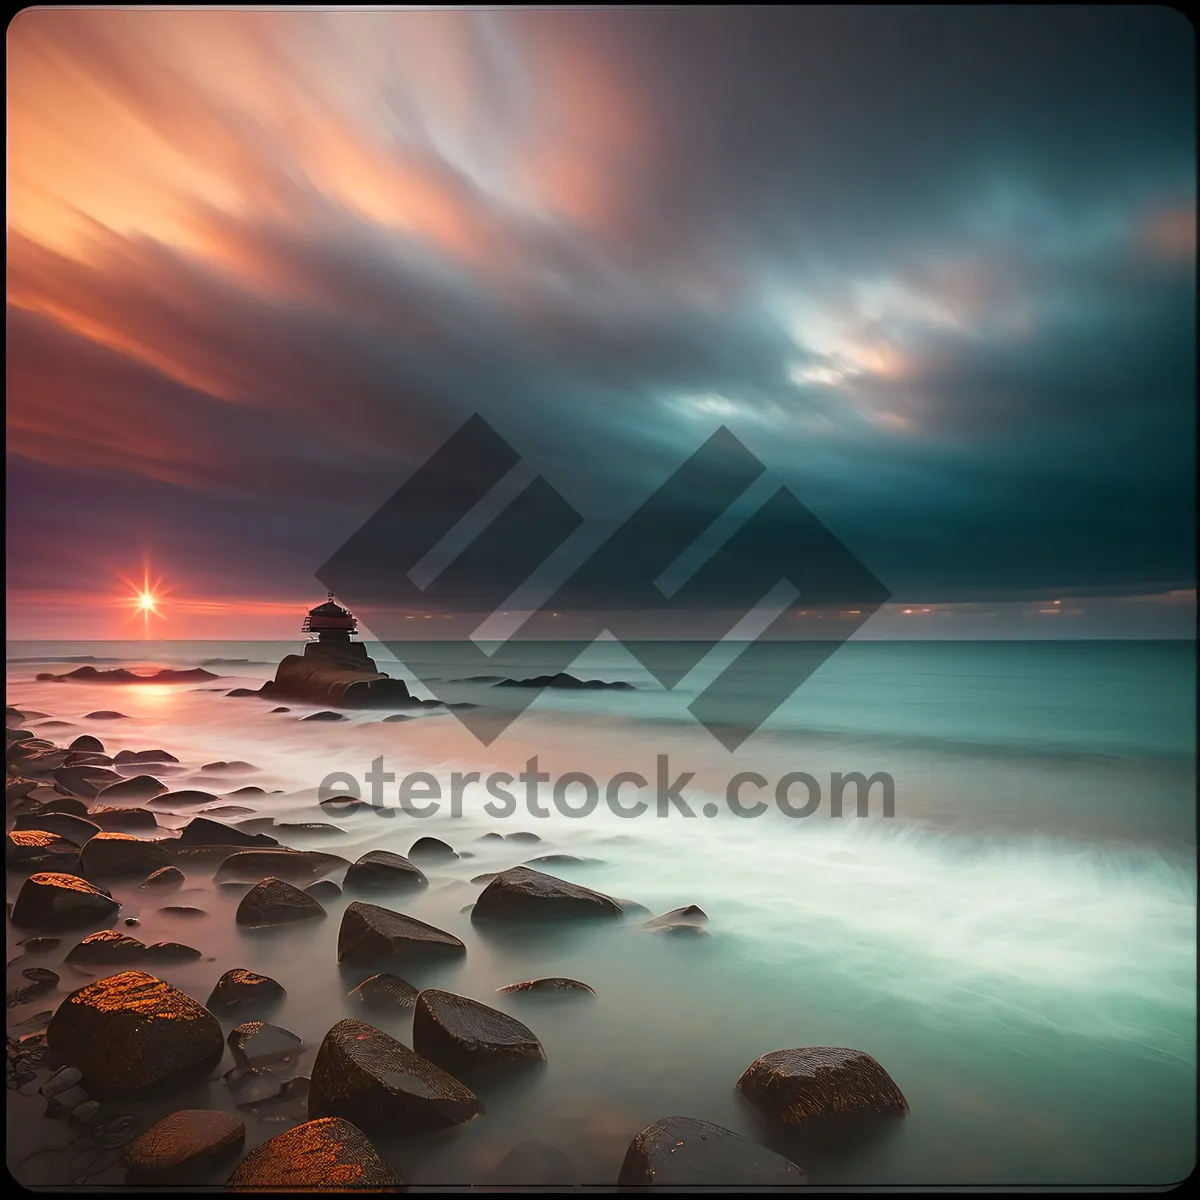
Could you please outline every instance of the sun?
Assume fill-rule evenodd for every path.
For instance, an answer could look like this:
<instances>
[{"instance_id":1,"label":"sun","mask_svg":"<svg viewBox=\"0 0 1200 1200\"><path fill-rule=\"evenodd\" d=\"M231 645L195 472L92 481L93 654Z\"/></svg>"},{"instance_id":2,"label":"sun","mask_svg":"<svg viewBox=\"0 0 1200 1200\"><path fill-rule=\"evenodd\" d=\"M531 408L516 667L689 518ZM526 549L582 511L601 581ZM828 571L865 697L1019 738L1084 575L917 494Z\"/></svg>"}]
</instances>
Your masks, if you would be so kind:
<instances>
[{"instance_id":1,"label":"sun","mask_svg":"<svg viewBox=\"0 0 1200 1200\"><path fill-rule=\"evenodd\" d=\"M139 611L157 614L156 599L154 595L148 591L142 591L137 598L137 606Z\"/></svg>"},{"instance_id":2,"label":"sun","mask_svg":"<svg viewBox=\"0 0 1200 1200\"><path fill-rule=\"evenodd\" d=\"M165 587L161 578L152 578L149 567L145 566L142 581L136 581L123 576L119 577L129 590L126 597L117 603L128 606L133 619L141 618L143 636L150 637L150 619L164 620L160 606L164 598L170 594L170 589Z\"/></svg>"}]
</instances>

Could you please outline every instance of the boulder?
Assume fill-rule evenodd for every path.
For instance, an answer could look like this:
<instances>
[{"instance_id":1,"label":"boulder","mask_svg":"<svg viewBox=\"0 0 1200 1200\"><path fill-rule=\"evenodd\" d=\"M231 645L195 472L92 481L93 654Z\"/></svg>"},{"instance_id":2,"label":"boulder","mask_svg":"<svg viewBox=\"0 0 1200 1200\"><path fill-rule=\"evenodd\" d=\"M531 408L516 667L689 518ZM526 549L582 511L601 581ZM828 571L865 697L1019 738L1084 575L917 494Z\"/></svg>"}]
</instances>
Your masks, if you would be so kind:
<instances>
[{"instance_id":1,"label":"boulder","mask_svg":"<svg viewBox=\"0 0 1200 1200\"><path fill-rule=\"evenodd\" d=\"M526 861L525 865L542 867L553 866L564 866L593 865L600 864L603 860L566 854L556 853L536 857Z\"/></svg>"},{"instance_id":2,"label":"boulder","mask_svg":"<svg viewBox=\"0 0 1200 1200\"><path fill-rule=\"evenodd\" d=\"M46 929L65 929L105 923L115 918L120 906L108 892L75 875L63 873L41 872L30 876L23 884L14 904L10 919L14 925Z\"/></svg>"},{"instance_id":3,"label":"boulder","mask_svg":"<svg viewBox=\"0 0 1200 1200\"><path fill-rule=\"evenodd\" d=\"M258 1021L251 1021L237 1026L229 1034L227 1040L237 1066L243 1069L256 1069L269 1066L281 1067L293 1063L303 1047L302 1039L288 1030Z\"/></svg>"},{"instance_id":4,"label":"boulder","mask_svg":"<svg viewBox=\"0 0 1200 1200\"><path fill-rule=\"evenodd\" d=\"M654 1186L686 1188L771 1186L785 1188L806 1185L807 1177L800 1167L772 1151L725 1128L700 1120L684 1117L669 1117L656 1122L640 1132L630 1143L618 1179L618 1187Z\"/></svg>"},{"instance_id":5,"label":"boulder","mask_svg":"<svg viewBox=\"0 0 1200 1200\"><path fill-rule=\"evenodd\" d=\"M36 813L26 813L15 818L14 830L41 830L61 836L78 847L82 845L100 830L98 825L82 817L62 812L47 812L43 810Z\"/></svg>"},{"instance_id":6,"label":"boulder","mask_svg":"<svg viewBox=\"0 0 1200 1200\"><path fill-rule=\"evenodd\" d=\"M15 829L6 836L5 866L7 871L22 872L31 871L74 871L78 869L79 849L75 843L60 835L43 829L34 828L30 829Z\"/></svg>"},{"instance_id":7,"label":"boulder","mask_svg":"<svg viewBox=\"0 0 1200 1200\"><path fill-rule=\"evenodd\" d=\"M200 951L192 947L175 942L158 942L146 946L143 955L143 961L149 963L172 963L199 960L202 956Z\"/></svg>"},{"instance_id":8,"label":"boulder","mask_svg":"<svg viewBox=\"0 0 1200 1200\"><path fill-rule=\"evenodd\" d=\"M127 719L127 715L114 710L97 710L84 715L84 719L97 719L106 720Z\"/></svg>"},{"instance_id":9,"label":"boulder","mask_svg":"<svg viewBox=\"0 0 1200 1200\"><path fill-rule=\"evenodd\" d=\"M233 969L222 975L208 999L206 1007L222 1015L238 1011L265 1011L281 1002L286 994L285 989L274 979L243 969Z\"/></svg>"},{"instance_id":10,"label":"boulder","mask_svg":"<svg viewBox=\"0 0 1200 1200\"><path fill-rule=\"evenodd\" d=\"M342 889L337 883L331 880L320 880L304 889L307 894L320 902L336 899L342 895Z\"/></svg>"},{"instance_id":11,"label":"boulder","mask_svg":"<svg viewBox=\"0 0 1200 1200\"><path fill-rule=\"evenodd\" d=\"M338 948L338 962L343 965L368 967L377 964L457 956L465 953L465 945L455 936L411 917L373 904L352 901L346 908L339 931Z\"/></svg>"},{"instance_id":12,"label":"boulder","mask_svg":"<svg viewBox=\"0 0 1200 1200\"><path fill-rule=\"evenodd\" d=\"M185 882L186 876L174 865L160 868L149 875L139 887L147 889L178 886Z\"/></svg>"},{"instance_id":13,"label":"boulder","mask_svg":"<svg viewBox=\"0 0 1200 1200\"><path fill-rule=\"evenodd\" d=\"M369 977L351 991L348 998L352 1001L362 1005L365 1010L384 1012L414 1008L419 990L403 979L393 974L384 972Z\"/></svg>"},{"instance_id":14,"label":"boulder","mask_svg":"<svg viewBox=\"0 0 1200 1200\"><path fill-rule=\"evenodd\" d=\"M47 1043L57 1060L76 1065L82 1073L85 1088L94 1096L140 1094L168 1086L180 1086L204 1077L219 1061L225 1048L219 1025L211 1013L189 996L149 974L131 970L85 985L68 996L56 1011L47 1028Z\"/></svg>"},{"instance_id":15,"label":"boulder","mask_svg":"<svg viewBox=\"0 0 1200 1200\"><path fill-rule=\"evenodd\" d=\"M129 807L99 807L87 812L87 818L105 831L122 832L139 832L154 831L159 828L155 814L144 809Z\"/></svg>"},{"instance_id":16,"label":"boulder","mask_svg":"<svg viewBox=\"0 0 1200 1200\"><path fill-rule=\"evenodd\" d=\"M224 860L214 876L217 882L232 881L255 882L272 876L294 882L308 883L341 867L349 866L348 860L338 856L316 851L299 851L280 848L276 849L250 849L237 852Z\"/></svg>"},{"instance_id":17,"label":"boulder","mask_svg":"<svg viewBox=\"0 0 1200 1200\"><path fill-rule=\"evenodd\" d=\"M90 817L88 806L81 800L75 797L64 796L60 795L43 803L37 811L40 816L53 813L62 813L82 817Z\"/></svg>"},{"instance_id":18,"label":"boulder","mask_svg":"<svg viewBox=\"0 0 1200 1200\"><path fill-rule=\"evenodd\" d=\"M137 752L126 750L118 752L114 757L113 762L118 764L162 762L171 763L178 763L179 759L162 749L151 749Z\"/></svg>"},{"instance_id":19,"label":"boulder","mask_svg":"<svg viewBox=\"0 0 1200 1200\"><path fill-rule=\"evenodd\" d=\"M99 803L104 804L149 800L168 792L168 787L152 775L140 774L116 783L112 783L101 790L96 798Z\"/></svg>"},{"instance_id":20,"label":"boulder","mask_svg":"<svg viewBox=\"0 0 1200 1200\"><path fill-rule=\"evenodd\" d=\"M143 957L146 948L141 941L122 934L115 930L107 929L88 935L66 954L64 961L71 963L113 965L137 961Z\"/></svg>"},{"instance_id":21,"label":"boulder","mask_svg":"<svg viewBox=\"0 0 1200 1200\"><path fill-rule=\"evenodd\" d=\"M408 858L424 858L432 861L437 860L449 861L460 857L448 844L441 840L433 837L421 837L409 849Z\"/></svg>"},{"instance_id":22,"label":"boulder","mask_svg":"<svg viewBox=\"0 0 1200 1200\"><path fill-rule=\"evenodd\" d=\"M345 888L368 889L416 889L426 887L428 882L424 873L404 856L386 850L375 850L362 855L347 871L344 881Z\"/></svg>"},{"instance_id":23,"label":"boulder","mask_svg":"<svg viewBox=\"0 0 1200 1200\"><path fill-rule=\"evenodd\" d=\"M308 1110L311 1116L341 1116L366 1129L379 1129L395 1135L452 1127L481 1114L482 1104L472 1092L440 1068L379 1029L360 1021L349 1019L338 1022L325 1036L312 1068Z\"/></svg>"},{"instance_id":24,"label":"boulder","mask_svg":"<svg viewBox=\"0 0 1200 1200\"><path fill-rule=\"evenodd\" d=\"M595 891L522 866L501 873L486 886L476 901L471 916L472 921L487 920L537 921L565 918L618 918L623 914L620 906L611 898Z\"/></svg>"},{"instance_id":25,"label":"boulder","mask_svg":"<svg viewBox=\"0 0 1200 1200\"><path fill-rule=\"evenodd\" d=\"M755 1108L769 1120L781 1125L796 1126L813 1119L841 1119L867 1116L908 1115L907 1101L885 1069L871 1055L852 1049L824 1047L802 1047L775 1051L762 1056L749 1066L736 1085Z\"/></svg>"},{"instance_id":26,"label":"boulder","mask_svg":"<svg viewBox=\"0 0 1200 1200\"><path fill-rule=\"evenodd\" d=\"M493 1174L493 1182L498 1186L530 1188L575 1187L579 1184L578 1174L572 1160L561 1149L530 1139L517 1145L500 1161Z\"/></svg>"},{"instance_id":27,"label":"boulder","mask_svg":"<svg viewBox=\"0 0 1200 1200\"><path fill-rule=\"evenodd\" d=\"M203 816L195 816L182 830L178 840L180 845L187 846L207 845L212 846L276 847L280 844L275 838L263 833L250 833Z\"/></svg>"},{"instance_id":28,"label":"boulder","mask_svg":"<svg viewBox=\"0 0 1200 1200\"><path fill-rule=\"evenodd\" d=\"M271 877L258 882L243 897L237 909L235 919L237 924L247 926L272 926L325 917L325 910L317 900L286 881Z\"/></svg>"},{"instance_id":29,"label":"boulder","mask_svg":"<svg viewBox=\"0 0 1200 1200\"><path fill-rule=\"evenodd\" d=\"M150 1184L189 1183L205 1173L224 1156L239 1153L245 1142L245 1124L241 1118L219 1110L192 1110L178 1111L158 1121L127 1148L123 1160L131 1183Z\"/></svg>"},{"instance_id":30,"label":"boulder","mask_svg":"<svg viewBox=\"0 0 1200 1200\"><path fill-rule=\"evenodd\" d=\"M105 788L125 781L123 777L117 772L102 766L92 765L62 766L54 772L54 783L64 792L82 799L92 800Z\"/></svg>"},{"instance_id":31,"label":"boulder","mask_svg":"<svg viewBox=\"0 0 1200 1200\"><path fill-rule=\"evenodd\" d=\"M400 1191L404 1186L400 1178L357 1127L346 1120L326 1118L306 1122L276 1136L250 1152L235 1169L226 1186L227 1190L258 1191L288 1193L329 1190L332 1182L347 1191Z\"/></svg>"},{"instance_id":32,"label":"boulder","mask_svg":"<svg viewBox=\"0 0 1200 1200\"><path fill-rule=\"evenodd\" d=\"M186 789L177 791L166 792L151 799L147 802L151 807L169 810L180 808L194 807L216 803L220 797L216 795L199 789Z\"/></svg>"},{"instance_id":33,"label":"boulder","mask_svg":"<svg viewBox=\"0 0 1200 1200\"><path fill-rule=\"evenodd\" d=\"M413 1046L418 1053L449 1070L460 1071L477 1071L484 1068L509 1066L545 1060L545 1052L537 1038L524 1024L509 1015L467 997L438 989L425 989L418 995L414 1011Z\"/></svg>"},{"instance_id":34,"label":"boulder","mask_svg":"<svg viewBox=\"0 0 1200 1200\"><path fill-rule=\"evenodd\" d=\"M89 840L80 852L80 867L83 874L93 877L113 877L146 876L162 867L172 865L170 856L161 842L147 839L140 839L129 834L117 832L101 832Z\"/></svg>"},{"instance_id":35,"label":"boulder","mask_svg":"<svg viewBox=\"0 0 1200 1200\"><path fill-rule=\"evenodd\" d=\"M541 837L535 833L528 831L518 831L504 836L504 840L509 841L528 844L541 843Z\"/></svg>"},{"instance_id":36,"label":"boulder","mask_svg":"<svg viewBox=\"0 0 1200 1200\"><path fill-rule=\"evenodd\" d=\"M69 750L76 751L103 753L105 748L102 742L97 738L91 735L81 735L73 740L69 746Z\"/></svg>"},{"instance_id":37,"label":"boulder","mask_svg":"<svg viewBox=\"0 0 1200 1200\"><path fill-rule=\"evenodd\" d=\"M586 983L566 977L544 977L508 985L497 989L497 994L564 995L596 994L594 989Z\"/></svg>"}]
</instances>

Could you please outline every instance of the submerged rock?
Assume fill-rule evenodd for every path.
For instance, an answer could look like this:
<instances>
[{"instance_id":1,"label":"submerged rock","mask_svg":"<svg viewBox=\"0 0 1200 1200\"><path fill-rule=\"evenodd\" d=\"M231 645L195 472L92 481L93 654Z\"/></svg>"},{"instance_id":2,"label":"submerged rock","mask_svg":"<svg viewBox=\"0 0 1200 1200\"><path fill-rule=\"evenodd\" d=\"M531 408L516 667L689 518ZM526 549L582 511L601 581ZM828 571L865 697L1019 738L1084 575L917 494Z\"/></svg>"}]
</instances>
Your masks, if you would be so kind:
<instances>
[{"instance_id":1,"label":"submerged rock","mask_svg":"<svg viewBox=\"0 0 1200 1200\"><path fill-rule=\"evenodd\" d=\"M532 921L565 918L614 918L623 915L620 906L611 898L592 890L525 867L516 867L500 874L487 885L476 901L471 920L509 920Z\"/></svg>"},{"instance_id":2,"label":"submerged rock","mask_svg":"<svg viewBox=\"0 0 1200 1200\"><path fill-rule=\"evenodd\" d=\"M286 994L285 990L276 980L245 969L233 969L222 975L206 1002L208 1008L223 1015L234 1011L245 1010L264 1011L276 1005L283 1000Z\"/></svg>"},{"instance_id":3,"label":"submerged rock","mask_svg":"<svg viewBox=\"0 0 1200 1200\"><path fill-rule=\"evenodd\" d=\"M151 749L143 751L136 751L124 750L117 753L113 760L115 764L136 763L149 763L153 762L168 763L179 763L178 758L162 749Z\"/></svg>"},{"instance_id":4,"label":"submerged rock","mask_svg":"<svg viewBox=\"0 0 1200 1200\"><path fill-rule=\"evenodd\" d=\"M588 994L595 995L594 989L586 983L566 977L544 977L505 986L497 989L498 994L568 995L573 994Z\"/></svg>"},{"instance_id":5,"label":"submerged rock","mask_svg":"<svg viewBox=\"0 0 1200 1200\"><path fill-rule=\"evenodd\" d=\"M213 804L220 798L216 795L202 790L192 789L185 789L177 791L168 792L150 799L147 803L153 808L171 809Z\"/></svg>"},{"instance_id":6,"label":"submerged rock","mask_svg":"<svg viewBox=\"0 0 1200 1200\"><path fill-rule=\"evenodd\" d=\"M711 1186L738 1187L776 1186L785 1188L806 1185L807 1177L800 1167L770 1150L736 1133L705 1121L684 1117L669 1117L656 1122L640 1132L629 1145L618 1179L619 1187L658 1186L688 1188Z\"/></svg>"},{"instance_id":7,"label":"submerged rock","mask_svg":"<svg viewBox=\"0 0 1200 1200\"><path fill-rule=\"evenodd\" d=\"M252 833L227 825L204 816L196 816L182 830L178 840L180 845L187 846L209 845L214 846L276 847L280 844L275 838L263 833Z\"/></svg>"},{"instance_id":8,"label":"submerged rock","mask_svg":"<svg viewBox=\"0 0 1200 1200\"><path fill-rule=\"evenodd\" d=\"M74 871L78 866L79 848L75 843L56 833L41 829L15 829L6 836L5 866L7 871L47 870L52 871Z\"/></svg>"},{"instance_id":9,"label":"submerged rock","mask_svg":"<svg viewBox=\"0 0 1200 1200\"><path fill-rule=\"evenodd\" d=\"M29 877L23 884L13 908L10 918L14 925L48 929L64 929L102 923L115 917L120 907L108 892L75 875L63 873L41 872Z\"/></svg>"},{"instance_id":10,"label":"submerged rock","mask_svg":"<svg viewBox=\"0 0 1200 1200\"><path fill-rule=\"evenodd\" d=\"M310 1116L341 1116L366 1129L380 1129L396 1135L445 1128L463 1123L482 1112L482 1104L470 1090L433 1063L385 1033L361 1021L348 1019L338 1022L324 1038L312 1069L309 1103Z\"/></svg>"},{"instance_id":11,"label":"submerged rock","mask_svg":"<svg viewBox=\"0 0 1200 1200\"><path fill-rule=\"evenodd\" d=\"M99 826L81 816L60 812L48 812L43 810L35 813L26 813L15 818L14 830L41 830L61 836L78 848L100 831Z\"/></svg>"},{"instance_id":12,"label":"submerged rock","mask_svg":"<svg viewBox=\"0 0 1200 1200\"><path fill-rule=\"evenodd\" d=\"M105 748L103 743L97 738L91 735L84 734L76 738L69 744L69 749L74 751L103 753Z\"/></svg>"},{"instance_id":13,"label":"submerged rock","mask_svg":"<svg viewBox=\"0 0 1200 1200\"><path fill-rule=\"evenodd\" d=\"M324 722L333 721L341 721L346 719L343 714L329 710L322 710L304 717L300 719L305 722L312 721Z\"/></svg>"},{"instance_id":14,"label":"submerged rock","mask_svg":"<svg viewBox=\"0 0 1200 1200\"><path fill-rule=\"evenodd\" d=\"M142 942L113 930L102 930L87 936L68 952L63 961L74 963L87 963L108 965L133 962L142 958L146 948Z\"/></svg>"},{"instance_id":15,"label":"submerged rock","mask_svg":"<svg viewBox=\"0 0 1200 1200\"><path fill-rule=\"evenodd\" d=\"M409 850L409 858L416 858L424 857L430 860L448 860L457 859L459 856L450 845L439 839L432 837L422 837L412 844Z\"/></svg>"},{"instance_id":16,"label":"submerged rock","mask_svg":"<svg viewBox=\"0 0 1200 1200\"><path fill-rule=\"evenodd\" d=\"M148 800L159 796L169 791L166 785L152 775L140 774L117 783L113 783L101 790L96 798L100 803L121 802L135 800Z\"/></svg>"},{"instance_id":17,"label":"submerged rock","mask_svg":"<svg viewBox=\"0 0 1200 1200\"><path fill-rule=\"evenodd\" d=\"M882 1115L905 1116L909 1111L907 1101L886 1070L870 1055L853 1049L822 1047L804 1047L775 1051L762 1056L749 1066L738 1081L737 1087L765 1117L780 1124L794 1126L816 1118L851 1118Z\"/></svg>"},{"instance_id":18,"label":"submerged rock","mask_svg":"<svg viewBox=\"0 0 1200 1200\"><path fill-rule=\"evenodd\" d=\"M288 1030L258 1021L242 1023L233 1029L228 1036L227 1041L237 1065L242 1068L257 1068L273 1065L278 1066L292 1063L298 1056L303 1046L302 1039Z\"/></svg>"},{"instance_id":19,"label":"submerged rock","mask_svg":"<svg viewBox=\"0 0 1200 1200\"><path fill-rule=\"evenodd\" d=\"M538 1141L530 1140L521 1143L508 1152L493 1172L493 1182L498 1185L532 1188L537 1187L573 1187L579 1184L578 1174L572 1160L558 1148Z\"/></svg>"},{"instance_id":20,"label":"submerged rock","mask_svg":"<svg viewBox=\"0 0 1200 1200\"><path fill-rule=\"evenodd\" d=\"M88 806L78 798L59 795L43 803L37 811L40 816L53 813L63 813L80 817L90 817Z\"/></svg>"},{"instance_id":21,"label":"submerged rock","mask_svg":"<svg viewBox=\"0 0 1200 1200\"><path fill-rule=\"evenodd\" d=\"M62 790L76 797L92 801L103 789L125 781L122 776L117 772L105 767L96 765L64 765L54 772L54 783Z\"/></svg>"},{"instance_id":22,"label":"submerged rock","mask_svg":"<svg viewBox=\"0 0 1200 1200\"><path fill-rule=\"evenodd\" d=\"M439 989L425 989L418 995L414 1011L413 1046L418 1053L450 1070L476 1070L488 1067L510 1066L545 1060L545 1052L537 1038L527 1026L509 1015L467 997Z\"/></svg>"},{"instance_id":23,"label":"submerged rock","mask_svg":"<svg viewBox=\"0 0 1200 1200\"><path fill-rule=\"evenodd\" d=\"M170 856L161 842L137 838L130 834L106 831L98 834L87 842L80 853L80 869L87 876L110 877L146 876L162 867L172 865Z\"/></svg>"},{"instance_id":24,"label":"submerged rock","mask_svg":"<svg viewBox=\"0 0 1200 1200\"><path fill-rule=\"evenodd\" d=\"M280 849L253 849L237 852L224 860L215 875L216 882L231 881L255 882L272 876L294 882L309 882L338 868L349 866L348 860L338 856L316 851L303 851Z\"/></svg>"},{"instance_id":25,"label":"submerged rock","mask_svg":"<svg viewBox=\"0 0 1200 1200\"><path fill-rule=\"evenodd\" d=\"M423 958L457 956L465 953L465 944L455 936L411 917L376 905L356 901L349 904L343 915L338 942L338 963L348 966L368 966L395 961L400 962Z\"/></svg>"},{"instance_id":26,"label":"submerged rock","mask_svg":"<svg viewBox=\"0 0 1200 1200\"><path fill-rule=\"evenodd\" d=\"M546 688L575 690L584 689L635 690L633 685L624 681L607 682L595 679L583 680L563 672L552 675L547 675L519 680L510 678L502 679L493 686L502 687Z\"/></svg>"},{"instance_id":27,"label":"submerged rock","mask_svg":"<svg viewBox=\"0 0 1200 1200\"><path fill-rule=\"evenodd\" d=\"M404 1186L400 1178L359 1129L347 1120L325 1118L312 1120L280 1134L251 1151L234 1171L226 1186L228 1190L255 1190L285 1193L328 1190L335 1187L348 1191L398 1191Z\"/></svg>"},{"instance_id":28,"label":"submerged rock","mask_svg":"<svg viewBox=\"0 0 1200 1200\"><path fill-rule=\"evenodd\" d=\"M127 719L126 714L121 713L113 710L98 710L85 714L85 719L101 719L106 720Z\"/></svg>"},{"instance_id":29,"label":"submerged rock","mask_svg":"<svg viewBox=\"0 0 1200 1200\"><path fill-rule=\"evenodd\" d=\"M185 882L186 876L176 866L165 866L151 873L139 886L145 889L178 886Z\"/></svg>"},{"instance_id":30,"label":"submerged rock","mask_svg":"<svg viewBox=\"0 0 1200 1200\"><path fill-rule=\"evenodd\" d=\"M284 880L272 877L258 882L242 899L236 912L235 919L238 925L253 926L271 926L324 917L326 913L320 903L310 895Z\"/></svg>"},{"instance_id":31,"label":"submerged rock","mask_svg":"<svg viewBox=\"0 0 1200 1200\"><path fill-rule=\"evenodd\" d=\"M359 1003L367 1010L385 1012L392 1010L414 1008L418 994L418 989L400 977L390 973L384 972L372 976L362 982L349 993L349 999Z\"/></svg>"},{"instance_id":32,"label":"submerged rock","mask_svg":"<svg viewBox=\"0 0 1200 1200\"><path fill-rule=\"evenodd\" d=\"M424 873L404 856L385 850L375 850L362 855L347 871L344 881L345 888L374 889L390 888L395 889L411 889L427 887L428 882Z\"/></svg>"},{"instance_id":33,"label":"submerged rock","mask_svg":"<svg viewBox=\"0 0 1200 1200\"><path fill-rule=\"evenodd\" d=\"M161 1086L178 1085L202 1077L218 1063L225 1047L220 1027L213 1015L189 996L151 975L131 970L85 985L67 997L49 1022L46 1040L57 1059L79 1066L87 1090L95 1095L141 1093Z\"/></svg>"},{"instance_id":34,"label":"submerged rock","mask_svg":"<svg viewBox=\"0 0 1200 1200\"><path fill-rule=\"evenodd\" d=\"M242 1119L224 1111L191 1109L175 1112L157 1122L128 1147L123 1159L131 1183L187 1183L210 1168L223 1156L240 1152L245 1140L245 1124Z\"/></svg>"},{"instance_id":35,"label":"submerged rock","mask_svg":"<svg viewBox=\"0 0 1200 1200\"><path fill-rule=\"evenodd\" d=\"M538 843L542 841L541 837L535 833L528 831L518 831L504 836L504 840L508 841L531 844ZM488 838L491 835L483 835Z\"/></svg>"},{"instance_id":36,"label":"submerged rock","mask_svg":"<svg viewBox=\"0 0 1200 1200\"><path fill-rule=\"evenodd\" d=\"M167 963L199 960L202 956L200 951L192 947L176 942L156 942L145 947L144 961L148 963Z\"/></svg>"},{"instance_id":37,"label":"submerged rock","mask_svg":"<svg viewBox=\"0 0 1200 1200\"><path fill-rule=\"evenodd\" d=\"M132 832L155 831L159 828L154 813L141 808L125 807L98 807L87 812L87 817L104 831L117 832Z\"/></svg>"},{"instance_id":38,"label":"submerged rock","mask_svg":"<svg viewBox=\"0 0 1200 1200\"><path fill-rule=\"evenodd\" d=\"M332 900L341 896L342 888L335 882L331 880L320 880L304 889L307 894L317 900L318 902Z\"/></svg>"}]
</instances>

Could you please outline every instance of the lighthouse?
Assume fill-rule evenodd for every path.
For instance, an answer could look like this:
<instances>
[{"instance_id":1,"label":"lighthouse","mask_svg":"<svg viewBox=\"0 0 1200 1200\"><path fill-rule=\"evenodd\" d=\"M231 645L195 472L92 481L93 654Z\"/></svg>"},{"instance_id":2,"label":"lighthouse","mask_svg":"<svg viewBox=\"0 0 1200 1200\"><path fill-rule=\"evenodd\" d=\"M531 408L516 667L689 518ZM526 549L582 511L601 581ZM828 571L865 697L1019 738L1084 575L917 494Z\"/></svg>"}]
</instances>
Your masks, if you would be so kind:
<instances>
[{"instance_id":1,"label":"lighthouse","mask_svg":"<svg viewBox=\"0 0 1200 1200\"><path fill-rule=\"evenodd\" d=\"M335 603L333 592L329 592L327 601L315 607L307 613L301 629L302 633L316 635L315 640L320 643L348 643L357 632L357 619L346 609Z\"/></svg>"}]
</instances>

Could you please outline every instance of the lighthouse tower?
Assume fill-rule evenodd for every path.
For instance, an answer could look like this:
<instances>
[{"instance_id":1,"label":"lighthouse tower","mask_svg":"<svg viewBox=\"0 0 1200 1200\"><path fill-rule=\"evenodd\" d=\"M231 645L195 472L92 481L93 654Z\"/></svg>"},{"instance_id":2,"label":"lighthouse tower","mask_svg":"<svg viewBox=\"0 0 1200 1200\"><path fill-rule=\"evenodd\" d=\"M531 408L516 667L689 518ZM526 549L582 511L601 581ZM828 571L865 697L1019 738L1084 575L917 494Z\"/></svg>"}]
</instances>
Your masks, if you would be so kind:
<instances>
[{"instance_id":1,"label":"lighthouse tower","mask_svg":"<svg viewBox=\"0 0 1200 1200\"><path fill-rule=\"evenodd\" d=\"M333 593L329 592L327 601L310 610L304 620L301 632L316 635L315 640L320 643L348 643L357 632L357 620L348 610L335 603Z\"/></svg>"}]
</instances>

